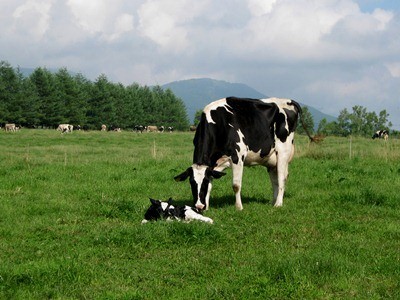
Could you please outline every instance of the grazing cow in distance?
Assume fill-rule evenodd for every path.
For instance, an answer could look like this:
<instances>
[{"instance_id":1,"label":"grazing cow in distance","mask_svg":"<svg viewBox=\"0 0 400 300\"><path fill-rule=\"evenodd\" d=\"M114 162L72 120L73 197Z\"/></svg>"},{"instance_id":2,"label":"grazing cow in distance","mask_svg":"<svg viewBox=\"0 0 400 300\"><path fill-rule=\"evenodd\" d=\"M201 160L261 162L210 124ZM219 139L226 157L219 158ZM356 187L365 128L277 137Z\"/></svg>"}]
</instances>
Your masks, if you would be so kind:
<instances>
[{"instance_id":1,"label":"grazing cow in distance","mask_svg":"<svg viewBox=\"0 0 400 300\"><path fill-rule=\"evenodd\" d=\"M196 131L196 126L195 125L191 125L189 128L189 131L194 131L192 132Z\"/></svg>"},{"instance_id":2,"label":"grazing cow in distance","mask_svg":"<svg viewBox=\"0 0 400 300\"><path fill-rule=\"evenodd\" d=\"M158 127L156 126L150 125L148 126L147 127L147 132L157 132L158 131Z\"/></svg>"},{"instance_id":3,"label":"grazing cow in distance","mask_svg":"<svg viewBox=\"0 0 400 300\"><path fill-rule=\"evenodd\" d=\"M56 130L61 132L62 133L72 132L73 130L73 125L67 124L60 124L57 128Z\"/></svg>"},{"instance_id":4,"label":"grazing cow in distance","mask_svg":"<svg viewBox=\"0 0 400 300\"><path fill-rule=\"evenodd\" d=\"M174 128L175 127L170 126L166 129L168 129L168 132L173 132Z\"/></svg>"},{"instance_id":5,"label":"grazing cow in distance","mask_svg":"<svg viewBox=\"0 0 400 300\"><path fill-rule=\"evenodd\" d=\"M101 131L106 131L107 130L107 126L104 124L102 125L101 126Z\"/></svg>"},{"instance_id":6,"label":"grazing cow in distance","mask_svg":"<svg viewBox=\"0 0 400 300\"><path fill-rule=\"evenodd\" d=\"M239 211L243 209L241 197L243 166L261 165L267 167L273 188L273 204L277 207L282 206L286 180L288 175L288 165L294 154L294 134L301 109L300 105L295 101L288 99L271 98L265 99L249 99L229 97L208 104L204 109L193 140L194 146L193 165L183 172L175 177L175 181L183 181L189 178L195 205L197 209L208 209L210 194L212 186L212 179L217 179L225 175L222 171L228 167L232 167L233 181L232 185L236 200L235 206Z\"/></svg>"},{"instance_id":7,"label":"grazing cow in distance","mask_svg":"<svg viewBox=\"0 0 400 300\"><path fill-rule=\"evenodd\" d=\"M169 198L168 202L157 200L150 198L151 205L146 212L144 218L141 223L143 224L152 221L156 221L160 219L171 220L183 220L189 222L193 220L197 220L213 224L213 219L203 216L199 210L194 207L186 206L176 206L172 205L173 199Z\"/></svg>"},{"instance_id":8,"label":"grazing cow in distance","mask_svg":"<svg viewBox=\"0 0 400 300\"><path fill-rule=\"evenodd\" d=\"M138 125L135 126L135 131L138 132L144 133L143 132L146 128L146 126Z\"/></svg>"},{"instance_id":9,"label":"grazing cow in distance","mask_svg":"<svg viewBox=\"0 0 400 300\"><path fill-rule=\"evenodd\" d=\"M372 139L379 138L379 139L383 138L386 142L388 140L389 134L387 130L379 130L377 131L376 131L372 137Z\"/></svg>"},{"instance_id":10,"label":"grazing cow in distance","mask_svg":"<svg viewBox=\"0 0 400 300\"><path fill-rule=\"evenodd\" d=\"M159 126L158 129L159 132L164 132L165 127L163 126Z\"/></svg>"},{"instance_id":11,"label":"grazing cow in distance","mask_svg":"<svg viewBox=\"0 0 400 300\"><path fill-rule=\"evenodd\" d=\"M7 131L15 132L17 130L16 127L15 123L7 123L9 124L5 124L4 130Z\"/></svg>"},{"instance_id":12,"label":"grazing cow in distance","mask_svg":"<svg viewBox=\"0 0 400 300\"><path fill-rule=\"evenodd\" d=\"M121 132L121 128L120 127L116 127L112 129L114 130L112 131L117 132Z\"/></svg>"}]
</instances>

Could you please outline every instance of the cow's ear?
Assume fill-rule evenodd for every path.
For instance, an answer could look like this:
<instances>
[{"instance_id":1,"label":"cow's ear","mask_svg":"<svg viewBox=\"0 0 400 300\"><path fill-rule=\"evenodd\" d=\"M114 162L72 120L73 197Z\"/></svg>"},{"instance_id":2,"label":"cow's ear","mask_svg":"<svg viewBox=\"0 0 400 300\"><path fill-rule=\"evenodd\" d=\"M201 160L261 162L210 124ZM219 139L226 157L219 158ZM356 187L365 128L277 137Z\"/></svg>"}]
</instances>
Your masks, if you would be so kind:
<instances>
[{"instance_id":1,"label":"cow's ear","mask_svg":"<svg viewBox=\"0 0 400 300\"><path fill-rule=\"evenodd\" d=\"M212 170L211 172L211 176L216 179L218 179L225 175L226 175L226 173L217 171L216 170Z\"/></svg>"},{"instance_id":2,"label":"cow's ear","mask_svg":"<svg viewBox=\"0 0 400 300\"><path fill-rule=\"evenodd\" d=\"M192 169L190 168L189 168L182 173L174 177L174 180L177 181L183 181L187 179L190 175L190 173Z\"/></svg>"}]
</instances>

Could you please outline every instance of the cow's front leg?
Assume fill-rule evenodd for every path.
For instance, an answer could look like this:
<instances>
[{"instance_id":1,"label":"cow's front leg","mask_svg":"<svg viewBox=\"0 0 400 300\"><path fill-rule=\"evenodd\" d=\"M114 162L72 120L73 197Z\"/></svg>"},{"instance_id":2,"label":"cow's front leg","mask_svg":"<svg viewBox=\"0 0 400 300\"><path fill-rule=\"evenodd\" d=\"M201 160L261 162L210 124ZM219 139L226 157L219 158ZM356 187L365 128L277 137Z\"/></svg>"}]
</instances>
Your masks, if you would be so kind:
<instances>
[{"instance_id":1,"label":"cow's front leg","mask_svg":"<svg viewBox=\"0 0 400 300\"><path fill-rule=\"evenodd\" d=\"M279 207L283 205L283 200L285 189L285 187L288 175L288 165L290 161L293 156L294 148L292 144L290 143L285 143L287 144L282 144L281 148L277 153L277 174L278 186L278 190L275 203L274 205L275 207Z\"/></svg>"},{"instance_id":2,"label":"cow's front leg","mask_svg":"<svg viewBox=\"0 0 400 300\"><path fill-rule=\"evenodd\" d=\"M279 189L278 178L277 168L275 167L268 167L268 171L269 175L273 190L273 197L272 204L275 205L277 198Z\"/></svg>"},{"instance_id":3,"label":"cow's front leg","mask_svg":"<svg viewBox=\"0 0 400 300\"><path fill-rule=\"evenodd\" d=\"M243 167L243 162L239 162L238 164L232 164L233 178L233 185L232 183L233 190L235 194L235 205L238 211L243 209L241 197L241 187L242 183Z\"/></svg>"}]
</instances>

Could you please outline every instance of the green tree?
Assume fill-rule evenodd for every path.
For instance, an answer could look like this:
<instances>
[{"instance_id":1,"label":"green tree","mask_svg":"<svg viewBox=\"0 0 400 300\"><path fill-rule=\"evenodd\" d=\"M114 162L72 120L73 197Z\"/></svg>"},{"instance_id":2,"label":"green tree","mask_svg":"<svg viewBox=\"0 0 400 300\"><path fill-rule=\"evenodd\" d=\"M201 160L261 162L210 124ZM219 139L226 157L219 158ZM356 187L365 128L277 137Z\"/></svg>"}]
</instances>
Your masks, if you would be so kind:
<instances>
[{"instance_id":1,"label":"green tree","mask_svg":"<svg viewBox=\"0 0 400 300\"><path fill-rule=\"evenodd\" d=\"M0 120L2 123L11 122L16 122L17 117L15 111L16 107L17 95L20 91L20 82L19 78L17 74L10 64L2 60L0 63Z\"/></svg>"},{"instance_id":2,"label":"green tree","mask_svg":"<svg viewBox=\"0 0 400 300\"><path fill-rule=\"evenodd\" d=\"M351 125L350 114L346 108L344 108L344 109L340 111L338 118L338 123L337 121L338 129L336 133L336 134L342 136L347 136L351 134Z\"/></svg>"},{"instance_id":3,"label":"green tree","mask_svg":"<svg viewBox=\"0 0 400 300\"><path fill-rule=\"evenodd\" d=\"M313 117L309 110L307 106L303 106L302 108L302 112L301 117L302 121L301 121L306 129L309 133L309 134L313 134L314 130L314 122ZM300 134L306 134L306 132L302 125L297 127L297 132Z\"/></svg>"},{"instance_id":4,"label":"green tree","mask_svg":"<svg viewBox=\"0 0 400 300\"><path fill-rule=\"evenodd\" d=\"M115 111L114 100L112 92L113 85L108 80L106 76L103 74L98 77L93 86L91 90L90 98L88 100L87 121L90 128L95 129L100 129L101 125L105 124L109 126L115 124L111 124L116 120Z\"/></svg>"},{"instance_id":5,"label":"green tree","mask_svg":"<svg viewBox=\"0 0 400 300\"><path fill-rule=\"evenodd\" d=\"M199 111L198 109L195 113L194 120L194 125L196 126L200 123L202 112L203 114L203 110L201 108Z\"/></svg>"},{"instance_id":6,"label":"green tree","mask_svg":"<svg viewBox=\"0 0 400 300\"><path fill-rule=\"evenodd\" d=\"M46 69L38 68L30 75L30 79L34 87L39 100L39 114L40 121L42 126L56 128L58 124L64 122L65 109L65 105L57 94L55 79L52 73Z\"/></svg>"},{"instance_id":7,"label":"green tree","mask_svg":"<svg viewBox=\"0 0 400 300\"><path fill-rule=\"evenodd\" d=\"M72 124L76 125L83 124L86 120L86 113L87 107L86 103L85 95L82 91L78 81L70 74L66 68L62 68L55 75L55 86L58 102L64 106L63 115L63 122Z\"/></svg>"}]
</instances>

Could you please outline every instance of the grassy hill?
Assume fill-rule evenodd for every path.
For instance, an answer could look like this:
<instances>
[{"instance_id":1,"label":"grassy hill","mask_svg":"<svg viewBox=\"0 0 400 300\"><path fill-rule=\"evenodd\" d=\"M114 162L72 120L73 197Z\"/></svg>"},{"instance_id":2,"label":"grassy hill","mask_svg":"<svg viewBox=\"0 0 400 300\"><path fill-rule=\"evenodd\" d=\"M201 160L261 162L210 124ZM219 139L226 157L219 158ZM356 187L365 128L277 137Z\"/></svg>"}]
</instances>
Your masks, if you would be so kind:
<instances>
[{"instance_id":1,"label":"grassy hill","mask_svg":"<svg viewBox=\"0 0 400 300\"><path fill-rule=\"evenodd\" d=\"M203 108L205 105L214 100L230 96L254 98L266 98L267 96L244 84L238 83L231 83L224 81L205 78L200 79L192 79L172 82L161 86L166 89L169 88L179 97L183 100L187 109L189 120L193 121L194 116L196 111ZM310 106L307 106L314 119L315 126L318 126L319 122L325 117L328 121L328 122L333 121L337 118L326 114Z\"/></svg>"}]
</instances>

